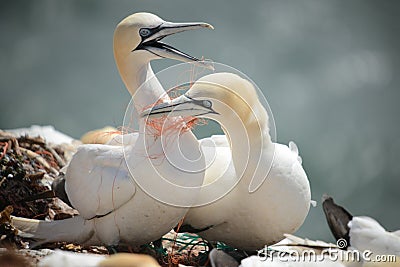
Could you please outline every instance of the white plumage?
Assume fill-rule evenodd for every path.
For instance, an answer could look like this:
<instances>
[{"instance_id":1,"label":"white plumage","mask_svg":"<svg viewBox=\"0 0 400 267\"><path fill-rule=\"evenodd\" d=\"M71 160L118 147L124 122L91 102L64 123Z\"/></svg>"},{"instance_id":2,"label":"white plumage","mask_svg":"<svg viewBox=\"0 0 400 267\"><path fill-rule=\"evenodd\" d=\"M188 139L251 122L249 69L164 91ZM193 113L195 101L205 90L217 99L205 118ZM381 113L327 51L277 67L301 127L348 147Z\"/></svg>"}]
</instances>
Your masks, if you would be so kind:
<instances>
[{"instance_id":1,"label":"white plumage","mask_svg":"<svg viewBox=\"0 0 400 267\"><path fill-rule=\"evenodd\" d=\"M189 190L185 192L175 192L172 184L190 187L201 186L205 172L189 172L182 176L178 176L174 162L179 162L182 156L175 148L180 146L184 155L198 160L189 163L188 169L203 170L204 160L199 151L197 140L191 132L184 133L177 139L165 141L148 133L143 120L139 120L139 133L133 135L124 146L98 145L84 145L79 148L66 168L65 179L65 190L71 203L81 213L77 217L65 220L49 222L12 217L13 224L23 235L35 238L38 244L55 241L77 242L81 244L95 244L116 245L123 242L132 245L141 245L157 239L174 227L187 211L186 207L170 205L172 201L190 206L196 198L198 190ZM211 25L204 23L173 23L167 22L152 14L146 13L137 13L123 19L114 32L114 54L118 69L127 88L131 92L137 110L160 99L165 101L169 100L159 82L155 77L150 65L150 60L168 57L184 61L198 62L198 60L158 41L165 37L178 32L206 27L211 29ZM155 188L154 194L147 194L149 188ZM148 182L146 189L138 180ZM169 160L162 160L168 153ZM159 195L171 197L166 199ZM167 125L174 122L168 120ZM165 146L171 150L165 151Z\"/></svg>"},{"instance_id":2,"label":"white plumage","mask_svg":"<svg viewBox=\"0 0 400 267\"><path fill-rule=\"evenodd\" d=\"M368 250L377 255L395 255L400 256L400 231L392 232L388 232L375 220L369 217L363 216L354 216L348 225L350 229L349 236L350 234L350 246L360 251L364 251Z\"/></svg>"},{"instance_id":3,"label":"white plumage","mask_svg":"<svg viewBox=\"0 0 400 267\"><path fill-rule=\"evenodd\" d=\"M169 106L164 105L156 106L143 112L142 116L156 117L171 112L171 116L194 116L210 118L220 123L229 141L229 146L218 146L217 163L215 167L206 170L205 183L217 183L214 190L226 193L223 198L204 206L191 208L185 217L185 223L197 229L207 229L199 234L208 240L215 240L222 241L234 247L246 250L262 248L264 245L274 243L284 238L283 233L293 233L300 227L308 213L310 205L310 187L306 174L303 170L296 145L292 142L290 147L272 142L269 135L268 120L268 114L259 101L255 90L252 84L236 75L228 73L216 73L200 78L186 94L171 101ZM213 137L219 140L220 144L225 144L223 137ZM209 191L202 190L199 198L205 198L204 194ZM229 192L230 186L239 183ZM227 162L232 156L233 162ZM220 168L224 171L222 177Z\"/></svg>"}]
</instances>

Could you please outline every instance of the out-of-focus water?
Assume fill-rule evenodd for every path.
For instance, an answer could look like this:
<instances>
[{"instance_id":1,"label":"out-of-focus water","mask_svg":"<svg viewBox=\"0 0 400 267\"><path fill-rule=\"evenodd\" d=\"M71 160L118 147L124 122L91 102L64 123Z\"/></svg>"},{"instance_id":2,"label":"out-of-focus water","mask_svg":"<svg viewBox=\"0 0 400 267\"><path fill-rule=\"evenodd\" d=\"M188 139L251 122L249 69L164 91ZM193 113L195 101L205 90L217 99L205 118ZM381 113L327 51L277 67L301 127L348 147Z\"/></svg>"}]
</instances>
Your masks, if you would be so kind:
<instances>
[{"instance_id":1,"label":"out-of-focus water","mask_svg":"<svg viewBox=\"0 0 400 267\"><path fill-rule=\"evenodd\" d=\"M391 230L400 228L399 193L400 177L400 129L398 117L400 113L399 67L400 41L399 1L338 1L284 0L266 1L186 1L89 0L83 1L44 0L28 1L4 0L0 3L0 91L1 97L0 128L12 128L38 124L51 124L61 131L78 138L86 131L106 125L121 126L124 112L130 98L120 79L113 60L112 41L114 27L124 17L132 12L149 11L171 21L204 21L215 25L215 31L201 30L168 38L167 42L195 56L203 56L239 69L253 79L266 95L275 117L278 141L285 144L294 139L298 145L312 186L313 198L320 202L321 195L326 191L356 215L371 215ZM332 240L319 204L312 210L298 234L312 238ZM160 70L176 62L165 60L154 63L155 70Z\"/></svg>"}]
</instances>

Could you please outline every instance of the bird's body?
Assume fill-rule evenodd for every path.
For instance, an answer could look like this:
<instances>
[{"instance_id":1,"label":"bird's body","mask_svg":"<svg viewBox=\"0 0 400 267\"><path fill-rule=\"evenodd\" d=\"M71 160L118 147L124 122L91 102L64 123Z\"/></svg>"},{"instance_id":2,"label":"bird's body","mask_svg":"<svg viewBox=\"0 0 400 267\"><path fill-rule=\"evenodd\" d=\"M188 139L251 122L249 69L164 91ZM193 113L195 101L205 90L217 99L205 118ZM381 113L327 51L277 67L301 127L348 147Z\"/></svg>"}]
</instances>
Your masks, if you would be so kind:
<instances>
[{"instance_id":1,"label":"bird's body","mask_svg":"<svg viewBox=\"0 0 400 267\"><path fill-rule=\"evenodd\" d=\"M390 232L386 231L377 221L369 217L363 216L354 216L349 223L350 232L349 233L350 239L350 243L351 247L355 248L360 251L364 251L369 250L375 255L393 255L400 256L400 231Z\"/></svg>"},{"instance_id":2,"label":"bird's body","mask_svg":"<svg viewBox=\"0 0 400 267\"><path fill-rule=\"evenodd\" d=\"M301 165L297 160L297 154L284 145L275 143L275 156L271 170L263 185L254 193L248 194L248 182L242 182L223 198L209 205L191 208L186 215L184 223L188 224L197 229L203 229L213 224L211 228L200 233L201 236L208 240L218 240L235 247L248 250L261 248L265 245L275 243L282 239L284 233L293 233L298 229L304 220L307 213L310 200L309 188L305 173Z\"/></svg>"},{"instance_id":3,"label":"bird's body","mask_svg":"<svg viewBox=\"0 0 400 267\"><path fill-rule=\"evenodd\" d=\"M194 173L183 176L175 176L176 168L167 160L163 160L159 156L166 144L162 144L160 138L154 141L154 136L139 134L138 138L134 144L130 146L90 145L80 146L66 169L65 180L65 187L67 195L73 207L79 211L80 215L74 218L60 221L50 222L13 218L13 223L17 228L26 233L33 233L33 236L27 235L38 240L37 245L45 242L66 241L89 245L98 244L115 245L122 243L133 245L140 245L156 240L174 227L186 212L187 208L177 207L160 201L153 196L149 195L136 184L133 175L155 182L159 181L159 190L162 190L177 201L181 199L189 206L196 199L196 195L180 195L159 178L169 178L179 184L187 186L201 186L204 173ZM190 146L191 136L184 134L180 140L185 144L187 155L198 157L197 140L191 141L194 146ZM168 147L178 147L175 139ZM151 155L158 155L153 159ZM149 148L145 147L146 141Z\"/></svg>"},{"instance_id":4,"label":"bird's body","mask_svg":"<svg viewBox=\"0 0 400 267\"><path fill-rule=\"evenodd\" d=\"M217 176L207 170L206 174L205 183L219 179L228 179L225 183L220 183L221 188L225 184L231 185L233 180L239 182L231 191L227 191L223 198L204 206L191 208L185 217L185 224L190 224L193 229L206 229L199 234L206 239L222 241L231 246L245 250L259 249L268 244L274 243L284 238L283 233L293 233L301 226L309 210L311 198L309 182L301 164L301 160L298 154L297 147L293 143L288 146L272 142L269 133L268 114L259 101L255 90L252 84L236 75L228 73L216 73L205 76L198 80L188 92L179 98L172 100L169 107L165 105L156 106L143 112L142 116L156 117L170 112L171 116L194 116L205 117L215 120L220 123L229 142L229 152L225 151L222 155L217 155L217 159L231 153L234 174L232 174L232 168L228 168L228 175ZM200 191L200 198L203 197Z\"/></svg>"},{"instance_id":5,"label":"bird's body","mask_svg":"<svg viewBox=\"0 0 400 267\"><path fill-rule=\"evenodd\" d=\"M158 239L176 225L196 198L198 188L203 182L204 172L195 170L203 169L204 160L198 148L198 141L190 131L184 132L176 139L164 140L148 131L144 121L139 119L139 132L123 146L118 146L93 144L80 146L65 170L65 192L72 206L78 210L80 215L73 218L59 221L49 222L13 217L13 224L22 234L36 239L38 244L57 241L77 242L81 244L103 244L111 246L123 243L133 246L144 244ZM132 93L136 111L159 100L164 101L170 100L152 71L150 64L150 60L166 57L187 61L196 61L198 60L158 41L166 36L187 30L212 26L204 23L169 23L152 14L146 13L137 13L123 19L114 32L114 54L118 69L127 88ZM188 172L183 176L178 175L175 163L181 161L183 156L192 160L186 165ZM196 189L178 192L174 191L175 185L191 187ZM177 120L170 120L165 122L167 126Z\"/></svg>"},{"instance_id":6,"label":"bird's body","mask_svg":"<svg viewBox=\"0 0 400 267\"><path fill-rule=\"evenodd\" d=\"M112 245L123 243L140 245L157 239L174 227L179 219L186 213L186 209L169 205L161 202L141 189L130 175L136 175L145 179L157 181L161 177L172 177L176 169L166 160L154 159L140 152L146 150L140 146L143 137L141 134L134 146L129 147L107 146L90 145L81 147L71 161L66 174L66 191L71 203L88 222L93 224L93 229L96 235L89 243L99 243ZM190 186L200 185L202 180L202 173L195 175L187 175L180 182ZM132 167L130 171L125 161L124 155L129 155L127 159ZM182 197L173 192L168 193L177 198ZM195 194L192 199L187 198L188 204L195 199ZM163 190L169 190L164 185ZM159 147L154 144L153 149ZM158 154L161 152L152 150Z\"/></svg>"}]
</instances>

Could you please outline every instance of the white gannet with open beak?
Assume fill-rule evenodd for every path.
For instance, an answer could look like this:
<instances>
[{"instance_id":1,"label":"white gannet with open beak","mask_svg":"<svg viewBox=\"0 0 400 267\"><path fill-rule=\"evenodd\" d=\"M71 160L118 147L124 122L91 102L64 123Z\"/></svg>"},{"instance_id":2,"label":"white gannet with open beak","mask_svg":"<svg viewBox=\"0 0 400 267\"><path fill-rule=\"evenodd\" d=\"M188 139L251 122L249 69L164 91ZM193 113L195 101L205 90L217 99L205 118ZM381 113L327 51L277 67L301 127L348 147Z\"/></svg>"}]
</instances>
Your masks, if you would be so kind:
<instances>
[{"instance_id":1,"label":"white gannet with open beak","mask_svg":"<svg viewBox=\"0 0 400 267\"><path fill-rule=\"evenodd\" d=\"M157 239L174 227L187 211L184 206L190 206L196 197L196 192L188 190L183 193L176 192L170 184L176 184L193 188L199 187L203 183L204 172L190 170L203 170L204 159L199 150L198 141L190 131L182 133L179 137L166 144L159 138L146 132L146 125L139 119L139 133L131 140L130 146L90 145L81 145L73 157L65 172L65 197L81 215L69 219L51 222L13 217L13 225L25 235L36 239L38 244L57 241L76 242L83 244L103 244L111 246L121 243L132 245L140 245ZM167 58L202 64L199 60L161 42L164 37L175 33L202 28L213 28L207 23L175 23L167 22L155 15L147 13L136 13L119 22L114 34L114 55L120 74L136 105L136 109L141 110L144 106L149 105L160 99L169 100L163 88L155 77L149 62L154 59ZM138 179L154 182L153 186L172 199L161 198L160 202L145 192L137 183ZM173 163L182 160L183 155L191 160L186 167L187 171L183 177ZM163 147L168 149L168 160L160 160L166 153ZM173 202L185 205L169 205ZM166 124L175 122L168 120ZM174 149L181 146L180 150Z\"/></svg>"},{"instance_id":2,"label":"white gannet with open beak","mask_svg":"<svg viewBox=\"0 0 400 267\"><path fill-rule=\"evenodd\" d=\"M293 233L302 225L309 210L311 198L310 185L294 144L288 146L272 142L269 134L268 115L258 98L255 88L250 82L234 74L226 73L216 73L202 77L183 95L167 103L157 105L144 111L141 115L149 120L162 116L192 116L208 118L219 122L229 141L232 153L233 164L236 172L241 178L236 187L222 198L205 206L191 208L185 218L185 223L197 229L205 229L199 235L209 240L221 241L231 246L245 250L259 249L265 245L274 243L284 238L284 233ZM254 192L249 193L250 185L254 180L263 181L264 176L268 175L265 180ZM219 177L206 177L205 180L213 180Z\"/></svg>"}]
</instances>

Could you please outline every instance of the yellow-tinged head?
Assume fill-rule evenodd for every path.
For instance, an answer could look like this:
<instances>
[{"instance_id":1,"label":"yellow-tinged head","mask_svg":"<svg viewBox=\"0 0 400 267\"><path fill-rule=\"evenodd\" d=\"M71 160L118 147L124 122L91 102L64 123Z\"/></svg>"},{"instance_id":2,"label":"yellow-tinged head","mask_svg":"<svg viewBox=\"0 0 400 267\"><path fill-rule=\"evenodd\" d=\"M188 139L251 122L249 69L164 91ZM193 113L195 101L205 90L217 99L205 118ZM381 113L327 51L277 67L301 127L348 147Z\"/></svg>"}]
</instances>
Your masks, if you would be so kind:
<instances>
[{"instance_id":1,"label":"yellow-tinged head","mask_svg":"<svg viewBox=\"0 0 400 267\"><path fill-rule=\"evenodd\" d=\"M180 32L202 28L214 28L209 24L201 22L189 23L176 23L168 22L153 14L141 12L130 15L121 21L117 26L114 35L114 53L117 63L122 60L125 60L134 55L138 64L148 62L154 59L165 58L169 58L187 62L198 62L198 59L182 52L175 48L161 42L160 41L167 36Z\"/></svg>"},{"instance_id":2,"label":"yellow-tinged head","mask_svg":"<svg viewBox=\"0 0 400 267\"><path fill-rule=\"evenodd\" d=\"M229 73L214 73L203 77L196 81L194 85L183 95L173 100L169 103L164 103L156 106L143 112L141 116L157 117L165 115L172 116L193 116L210 118L222 123L225 128L230 121L239 119L241 123L247 127L257 127L262 131L268 128L268 114L260 102L255 87L248 81L235 74Z\"/></svg>"}]
</instances>

